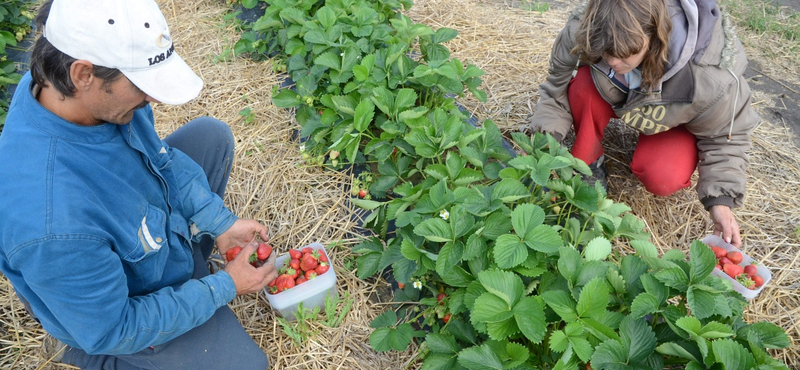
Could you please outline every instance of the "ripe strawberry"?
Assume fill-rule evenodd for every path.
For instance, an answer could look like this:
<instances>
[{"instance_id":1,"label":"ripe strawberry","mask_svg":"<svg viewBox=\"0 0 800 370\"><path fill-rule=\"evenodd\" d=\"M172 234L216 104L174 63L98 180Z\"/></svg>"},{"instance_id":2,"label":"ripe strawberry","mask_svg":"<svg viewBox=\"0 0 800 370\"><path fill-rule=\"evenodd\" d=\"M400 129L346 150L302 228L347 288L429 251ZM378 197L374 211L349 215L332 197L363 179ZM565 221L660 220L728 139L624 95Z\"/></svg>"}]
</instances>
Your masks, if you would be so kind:
<instances>
[{"instance_id":1,"label":"ripe strawberry","mask_svg":"<svg viewBox=\"0 0 800 370\"><path fill-rule=\"evenodd\" d=\"M719 264L718 263L715 267L716 269L721 270L722 270L722 266Z\"/></svg>"},{"instance_id":2,"label":"ripe strawberry","mask_svg":"<svg viewBox=\"0 0 800 370\"><path fill-rule=\"evenodd\" d=\"M451 317L451 315L452 314L448 313L441 319L443 320L445 324L448 323Z\"/></svg>"},{"instance_id":3,"label":"ripe strawberry","mask_svg":"<svg viewBox=\"0 0 800 370\"><path fill-rule=\"evenodd\" d=\"M291 288L295 286L295 282L294 278L290 275L286 274L281 274L283 275L278 276L277 280L276 285L278 292L281 292Z\"/></svg>"},{"instance_id":4,"label":"ripe strawberry","mask_svg":"<svg viewBox=\"0 0 800 370\"><path fill-rule=\"evenodd\" d=\"M226 259L229 263L231 261L241 252L242 248L241 246L234 246L233 248L229 249L226 253Z\"/></svg>"},{"instance_id":5,"label":"ripe strawberry","mask_svg":"<svg viewBox=\"0 0 800 370\"><path fill-rule=\"evenodd\" d=\"M318 265L318 261L317 260L313 255L314 254L304 254L304 255L300 261L300 264L301 270L306 271L314 270Z\"/></svg>"},{"instance_id":6,"label":"ripe strawberry","mask_svg":"<svg viewBox=\"0 0 800 370\"><path fill-rule=\"evenodd\" d=\"M736 279L740 284L746 288L750 289L754 289L754 282L749 276L745 274L740 274Z\"/></svg>"},{"instance_id":7,"label":"ripe strawberry","mask_svg":"<svg viewBox=\"0 0 800 370\"><path fill-rule=\"evenodd\" d=\"M292 268L296 270L300 270L300 260L298 259L291 259L289 263L289 266Z\"/></svg>"},{"instance_id":8,"label":"ripe strawberry","mask_svg":"<svg viewBox=\"0 0 800 370\"><path fill-rule=\"evenodd\" d=\"M303 283L308 281L308 279L303 275L301 275L296 278L295 283L297 285L299 285Z\"/></svg>"},{"instance_id":9,"label":"ripe strawberry","mask_svg":"<svg viewBox=\"0 0 800 370\"><path fill-rule=\"evenodd\" d=\"M752 277L752 279L754 283L755 288L759 288L765 284L763 277L759 275L756 275Z\"/></svg>"},{"instance_id":10,"label":"ripe strawberry","mask_svg":"<svg viewBox=\"0 0 800 370\"><path fill-rule=\"evenodd\" d=\"M329 265L325 264L319 264L315 270L317 273L317 275L321 275L328 271L329 269Z\"/></svg>"},{"instance_id":11,"label":"ripe strawberry","mask_svg":"<svg viewBox=\"0 0 800 370\"><path fill-rule=\"evenodd\" d=\"M737 264L741 263L743 259L743 255L740 252L736 251L729 251L726 256L732 263Z\"/></svg>"},{"instance_id":12,"label":"ripe strawberry","mask_svg":"<svg viewBox=\"0 0 800 370\"><path fill-rule=\"evenodd\" d=\"M443 302L446 297L447 296L443 293L439 293L437 296L437 302L440 304L444 304L444 302Z\"/></svg>"},{"instance_id":13,"label":"ripe strawberry","mask_svg":"<svg viewBox=\"0 0 800 370\"><path fill-rule=\"evenodd\" d=\"M304 254L309 254L314 252L313 248L309 247L305 247L300 251Z\"/></svg>"},{"instance_id":14,"label":"ripe strawberry","mask_svg":"<svg viewBox=\"0 0 800 370\"><path fill-rule=\"evenodd\" d=\"M263 261L267 259L268 259L272 252L273 248L268 244L262 242L261 244L260 242L257 251L257 256L258 260Z\"/></svg>"},{"instance_id":15,"label":"ripe strawberry","mask_svg":"<svg viewBox=\"0 0 800 370\"><path fill-rule=\"evenodd\" d=\"M726 256L727 252L724 248L716 246L711 246L711 248L714 253L716 258L718 259Z\"/></svg>"},{"instance_id":16,"label":"ripe strawberry","mask_svg":"<svg viewBox=\"0 0 800 370\"><path fill-rule=\"evenodd\" d=\"M302 252L300 250L294 249L290 249L289 251L290 257L291 259L295 259L299 260L302 256Z\"/></svg>"},{"instance_id":17,"label":"ripe strawberry","mask_svg":"<svg viewBox=\"0 0 800 370\"><path fill-rule=\"evenodd\" d=\"M318 275L318 273L314 270L309 270L305 272L305 277L307 280L311 280L317 277Z\"/></svg>"},{"instance_id":18,"label":"ripe strawberry","mask_svg":"<svg viewBox=\"0 0 800 370\"><path fill-rule=\"evenodd\" d=\"M320 253L318 259L321 262L329 262L329 260L326 254L324 253Z\"/></svg>"},{"instance_id":19,"label":"ripe strawberry","mask_svg":"<svg viewBox=\"0 0 800 370\"><path fill-rule=\"evenodd\" d=\"M741 266L734 264L727 264L723 265L723 271L729 276L734 279L739 276L743 272L743 268Z\"/></svg>"},{"instance_id":20,"label":"ripe strawberry","mask_svg":"<svg viewBox=\"0 0 800 370\"><path fill-rule=\"evenodd\" d=\"M406 284L402 283L398 282L398 288L400 289L404 289L405 285Z\"/></svg>"},{"instance_id":21,"label":"ripe strawberry","mask_svg":"<svg viewBox=\"0 0 800 370\"><path fill-rule=\"evenodd\" d=\"M365 198L367 194L367 193L364 189L360 189L358 195L361 198Z\"/></svg>"},{"instance_id":22,"label":"ripe strawberry","mask_svg":"<svg viewBox=\"0 0 800 370\"><path fill-rule=\"evenodd\" d=\"M751 277L751 278L756 275L757 275L757 268L755 264L749 264L744 267L744 273Z\"/></svg>"},{"instance_id":23,"label":"ripe strawberry","mask_svg":"<svg viewBox=\"0 0 800 370\"><path fill-rule=\"evenodd\" d=\"M723 266L727 264L732 264L732 260L731 262L727 257L721 257L719 260L719 264Z\"/></svg>"},{"instance_id":24,"label":"ripe strawberry","mask_svg":"<svg viewBox=\"0 0 800 370\"><path fill-rule=\"evenodd\" d=\"M300 271L294 269L290 267L285 270L285 274L292 276L293 279L295 279L300 275Z\"/></svg>"}]
</instances>

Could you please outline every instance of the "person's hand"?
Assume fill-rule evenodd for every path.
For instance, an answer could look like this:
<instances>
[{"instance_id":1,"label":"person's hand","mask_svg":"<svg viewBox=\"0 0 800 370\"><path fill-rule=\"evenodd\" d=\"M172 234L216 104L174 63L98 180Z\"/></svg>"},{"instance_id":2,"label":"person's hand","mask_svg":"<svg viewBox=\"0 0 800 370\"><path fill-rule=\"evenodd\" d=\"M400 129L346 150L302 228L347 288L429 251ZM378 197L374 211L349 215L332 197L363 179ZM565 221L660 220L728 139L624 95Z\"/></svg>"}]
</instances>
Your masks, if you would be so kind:
<instances>
[{"instance_id":1,"label":"person's hand","mask_svg":"<svg viewBox=\"0 0 800 370\"><path fill-rule=\"evenodd\" d=\"M730 207L723 205L716 205L709 208L710 215L714 223L714 229L713 234L719 236L728 243L738 248L741 248L741 239L739 226Z\"/></svg>"},{"instance_id":2,"label":"person's hand","mask_svg":"<svg viewBox=\"0 0 800 370\"><path fill-rule=\"evenodd\" d=\"M258 243L250 243L243 246L242 250L232 261L228 262L224 270L231 276L236 287L237 296L244 295L260 291L279 275L275 265L277 252L273 251L269 257L261 267L253 267L249 262L249 256L256 252Z\"/></svg>"},{"instance_id":3,"label":"person's hand","mask_svg":"<svg viewBox=\"0 0 800 370\"><path fill-rule=\"evenodd\" d=\"M224 256L227 250L237 245L243 247L247 244L254 241L256 236L260 236L262 241L267 242L268 240L268 229L263 225L255 220L247 219L238 219L230 228L216 238L216 245L221 255Z\"/></svg>"}]
</instances>

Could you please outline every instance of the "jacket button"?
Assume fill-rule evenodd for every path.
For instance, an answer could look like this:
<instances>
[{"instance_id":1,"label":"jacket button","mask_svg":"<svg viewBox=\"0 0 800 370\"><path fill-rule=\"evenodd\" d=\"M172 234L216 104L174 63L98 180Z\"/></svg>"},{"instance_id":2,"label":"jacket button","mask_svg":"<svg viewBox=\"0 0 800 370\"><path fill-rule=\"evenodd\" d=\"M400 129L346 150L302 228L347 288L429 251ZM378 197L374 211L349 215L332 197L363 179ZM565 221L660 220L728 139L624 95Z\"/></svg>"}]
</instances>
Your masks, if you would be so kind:
<instances>
[{"instance_id":1,"label":"jacket button","mask_svg":"<svg viewBox=\"0 0 800 370\"><path fill-rule=\"evenodd\" d=\"M158 243L161 243L163 239L159 237L158 237L156 239L155 237L155 241Z\"/></svg>"}]
</instances>

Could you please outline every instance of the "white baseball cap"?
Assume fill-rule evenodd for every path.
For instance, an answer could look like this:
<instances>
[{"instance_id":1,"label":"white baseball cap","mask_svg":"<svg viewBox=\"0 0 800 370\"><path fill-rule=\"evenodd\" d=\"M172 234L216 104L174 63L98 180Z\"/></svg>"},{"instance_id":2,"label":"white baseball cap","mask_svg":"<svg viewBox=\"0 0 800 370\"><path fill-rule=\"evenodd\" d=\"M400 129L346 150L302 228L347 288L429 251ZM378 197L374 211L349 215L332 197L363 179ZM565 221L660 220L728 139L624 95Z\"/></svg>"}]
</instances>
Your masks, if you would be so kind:
<instances>
[{"instance_id":1,"label":"white baseball cap","mask_svg":"<svg viewBox=\"0 0 800 370\"><path fill-rule=\"evenodd\" d=\"M185 103L197 97L204 83L175 51L166 21L157 4L152 0L54 0L42 35L58 50L76 59L87 60L96 65L118 69L136 86L149 96L163 103L176 105Z\"/></svg>"}]
</instances>

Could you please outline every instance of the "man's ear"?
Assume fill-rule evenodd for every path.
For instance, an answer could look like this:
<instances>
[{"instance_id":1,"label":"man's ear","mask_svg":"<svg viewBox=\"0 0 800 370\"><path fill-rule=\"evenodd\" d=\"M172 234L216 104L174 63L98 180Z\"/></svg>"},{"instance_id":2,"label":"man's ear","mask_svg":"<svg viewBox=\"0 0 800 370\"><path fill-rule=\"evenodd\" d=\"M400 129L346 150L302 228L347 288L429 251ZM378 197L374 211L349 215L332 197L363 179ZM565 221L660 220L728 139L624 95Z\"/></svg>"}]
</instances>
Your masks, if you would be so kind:
<instances>
[{"instance_id":1,"label":"man's ear","mask_svg":"<svg viewBox=\"0 0 800 370\"><path fill-rule=\"evenodd\" d=\"M86 60L75 60L70 67L70 78L77 91L86 91L94 82L95 77L93 73L94 71L94 67L92 63Z\"/></svg>"}]
</instances>

